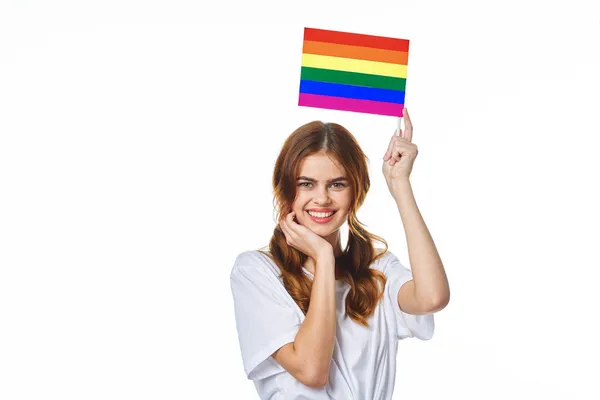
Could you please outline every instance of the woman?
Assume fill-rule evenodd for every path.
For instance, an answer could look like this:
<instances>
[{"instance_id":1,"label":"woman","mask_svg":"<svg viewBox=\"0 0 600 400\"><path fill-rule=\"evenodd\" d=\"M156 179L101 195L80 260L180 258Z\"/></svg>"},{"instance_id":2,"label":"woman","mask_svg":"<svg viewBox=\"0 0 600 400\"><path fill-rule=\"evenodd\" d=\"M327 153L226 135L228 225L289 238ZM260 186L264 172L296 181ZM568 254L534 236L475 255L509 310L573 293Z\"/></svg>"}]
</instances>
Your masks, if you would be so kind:
<instances>
[{"instance_id":1,"label":"woman","mask_svg":"<svg viewBox=\"0 0 600 400\"><path fill-rule=\"evenodd\" d=\"M274 193L280 215L267 251L246 251L238 255L231 272L231 287L234 300L236 323L245 373L254 383L261 399L391 399L395 382L398 340L410 337L429 340L434 332L434 313L444 308L449 302L449 287L443 265L415 202L409 178L418 149L412 142L412 125L406 109L404 109L405 131L393 135L383 159L383 171L388 187L398 206L407 237L411 269L406 268L388 248L385 240L366 231L355 216L364 201L370 186L366 157L352 134L340 125L315 121L300 127L287 139L276 162L273 178ZM344 250L340 242L340 228L345 222L349 225L348 242ZM374 239L384 244L386 249L375 249Z\"/></svg>"}]
</instances>

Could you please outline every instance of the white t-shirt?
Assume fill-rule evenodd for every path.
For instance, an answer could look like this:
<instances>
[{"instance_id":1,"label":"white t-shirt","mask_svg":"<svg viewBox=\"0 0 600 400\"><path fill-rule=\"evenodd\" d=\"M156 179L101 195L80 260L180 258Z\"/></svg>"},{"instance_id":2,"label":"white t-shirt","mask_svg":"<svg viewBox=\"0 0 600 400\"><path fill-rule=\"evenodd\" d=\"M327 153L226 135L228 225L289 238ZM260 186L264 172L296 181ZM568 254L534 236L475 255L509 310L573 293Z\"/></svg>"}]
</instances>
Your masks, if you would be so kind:
<instances>
[{"instance_id":1,"label":"white t-shirt","mask_svg":"<svg viewBox=\"0 0 600 400\"><path fill-rule=\"evenodd\" d=\"M289 374L271 355L282 346L293 341L305 317L301 310L283 286L278 265L255 249L238 254L231 272L230 279L234 303L236 324L245 374L253 381L261 399L286 399L383 400L392 399L395 382L398 340L413 337L426 341L432 337L434 330L434 314L420 315L407 314L400 309L397 300L398 291L403 284L412 279L412 272L400 263L397 257L389 251L370 266L385 273L387 279L384 294L373 315L368 318L369 327L364 327L348 317L344 319L345 299L350 287L348 283L340 280L336 281L336 297L337 323L334 350L329 372L329 383L322 388L317 389L306 386ZM313 275L302 266L304 272L312 279Z\"/></svg>"}]
</instances>

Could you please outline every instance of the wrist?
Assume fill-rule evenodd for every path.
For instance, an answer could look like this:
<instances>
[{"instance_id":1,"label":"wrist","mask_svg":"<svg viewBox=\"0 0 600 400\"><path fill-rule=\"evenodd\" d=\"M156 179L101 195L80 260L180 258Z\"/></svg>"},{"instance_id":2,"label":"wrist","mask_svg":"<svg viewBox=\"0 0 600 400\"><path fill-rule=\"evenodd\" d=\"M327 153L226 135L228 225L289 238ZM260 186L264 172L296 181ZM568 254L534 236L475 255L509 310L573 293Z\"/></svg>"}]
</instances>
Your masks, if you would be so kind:
<instances>
[{"instance_id":1,"label":"wrist","mask_svg":"<svg viewBox=\"0 0 600 400\"><path fill-rule=\"evenodd\" d=\"M325 247L318 251L315 258L315 262L320 262L329 260L333 259L334 261L335 259L333 252L333 248L330 246L326 247Z\"/></svg>"},{"instance_id":2,"label":"wrist","mask_svg":"<svg viewBox=\"0 0 600 400\"><path fill-rule=\"evenodd\" d=\"M393 186L392 193L394 197L399 196L403 194L412 190L411 184L410 180L407 178L405 179L397 180L395 181Z\"/></svg>"}]
</instances>

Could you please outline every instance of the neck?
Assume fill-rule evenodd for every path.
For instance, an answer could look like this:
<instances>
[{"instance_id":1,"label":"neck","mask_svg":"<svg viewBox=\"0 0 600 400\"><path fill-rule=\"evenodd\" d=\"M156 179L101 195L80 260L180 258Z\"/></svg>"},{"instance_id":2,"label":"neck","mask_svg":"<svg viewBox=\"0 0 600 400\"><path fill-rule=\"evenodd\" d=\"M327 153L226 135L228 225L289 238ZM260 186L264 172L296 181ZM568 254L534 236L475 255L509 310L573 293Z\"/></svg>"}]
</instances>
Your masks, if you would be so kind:
<instances>
[{"instance_id":1,"label":"neck","mask_svg":"<svg viewBox=\"0 0 600 400\"><path fill-rule=\"evenodd\" d=\"M338 230L337 230L326 238L327 241L332 245L334 256L336 258L342 255L341 240L341 236L339 228Z\"/></svg>"}]
</instances>

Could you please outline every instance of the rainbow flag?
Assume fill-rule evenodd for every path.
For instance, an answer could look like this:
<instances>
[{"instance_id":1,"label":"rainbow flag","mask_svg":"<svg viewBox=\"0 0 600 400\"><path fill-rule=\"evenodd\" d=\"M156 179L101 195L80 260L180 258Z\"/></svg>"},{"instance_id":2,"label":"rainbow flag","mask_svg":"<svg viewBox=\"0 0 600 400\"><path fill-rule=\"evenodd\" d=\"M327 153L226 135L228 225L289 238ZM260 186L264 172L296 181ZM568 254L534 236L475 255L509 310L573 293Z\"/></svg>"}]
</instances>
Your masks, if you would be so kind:
<instances>
[{"instance_id":1,"label":"rainbow flag","mask_svg":"<svg viewBox=\"0 0 600 400\"><path fill-rule=\"evenodd\" d=\"M301 75L298 105L303 106L402 117L402 111L404 107L409 40L319 29L305 28L302 55Z\"/></svg>"}]
</instances>

